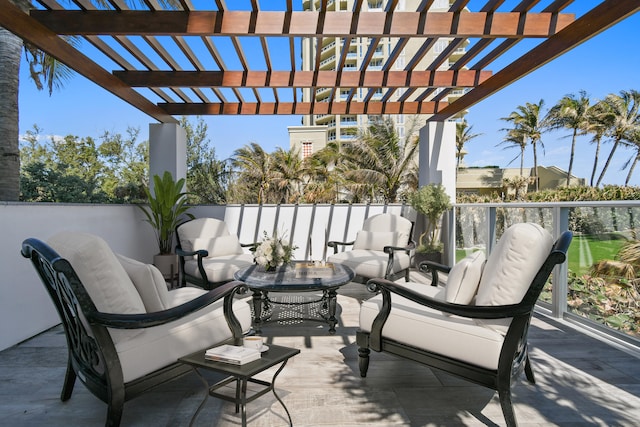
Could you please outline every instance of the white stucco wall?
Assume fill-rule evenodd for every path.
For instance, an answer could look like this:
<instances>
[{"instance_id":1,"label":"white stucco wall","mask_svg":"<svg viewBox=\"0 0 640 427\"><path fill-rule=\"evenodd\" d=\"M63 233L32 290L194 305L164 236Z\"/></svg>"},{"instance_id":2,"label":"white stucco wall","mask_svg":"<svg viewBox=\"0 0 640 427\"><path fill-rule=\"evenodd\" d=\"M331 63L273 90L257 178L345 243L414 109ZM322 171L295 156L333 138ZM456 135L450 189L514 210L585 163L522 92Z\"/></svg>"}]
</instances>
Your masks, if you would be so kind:
<instances>
[{"instance_id":1,"label":"white stucco wall","mask_svg":"<svg viewBox=\"0 0 640 427\"><path fill-rule=\"evenodd\" d=\"M46 291L29 260L20 255L22 240L32 237L45 241L57 232L65 230L74 230L90 232L103 237L115 251L130 257L150 262L157 248L152 228L142 220L142 215L137 207L128 205L82 205L35 203L1 203L0 208L0 234L2 241L0 248L0 349L6 348L60 323L58 317Z\"/></svg>"},{"instance_id":2,"label":"white stucco wall","mask_svg":"<svg viewBox=\"0 0 640 427\"><path fill-rule=\"evenodd\" d=\"M24 239L32 237L45 241L59 231L68 230L86 231L103 237L114 251L149 264L158 249L153 229L143 220L142 212L135 206L127 205L54 204L38 203L0 203L0 235L3 241L0 250L0 350L16 344L60 323L56 312L45 289L30 262L19 254ZM309 246L314 261L323 257L327 239L345 241L354 239L365 218L384 211L411 216L412 212L408 207L400 205L230 205L226 206L196 206L190 211L197 217L212 217L225 220L231 232L239 235L241 243L249 243L261 239L263 232L272 233L274 229L286 233L292 243L298 247L293 256L297 259L309 259Z\"/></svg>"}]
</instances>

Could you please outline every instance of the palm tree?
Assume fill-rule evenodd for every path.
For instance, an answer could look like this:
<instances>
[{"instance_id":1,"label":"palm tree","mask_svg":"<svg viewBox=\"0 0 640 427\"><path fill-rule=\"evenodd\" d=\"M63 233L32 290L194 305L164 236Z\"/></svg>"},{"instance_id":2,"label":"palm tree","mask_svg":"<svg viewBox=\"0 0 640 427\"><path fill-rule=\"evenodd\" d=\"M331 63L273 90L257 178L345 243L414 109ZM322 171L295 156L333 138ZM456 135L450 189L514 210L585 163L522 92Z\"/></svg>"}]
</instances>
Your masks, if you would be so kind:
<instances>
[{"instance_id":1,"label":"palm tree","mask_svg":"<svg viewBox=\"0 0 640 427\"><path fill-rule=\"evenodd\" d=\"M464 156L463 151L466 143L467 143L481 134L475 134L471 133L473 126L469 126L466 121L456 123L456 176L458 171L460 164Z\"/></svg>"},{"instance_id":2,"label":"palm tree","mask_svg":"<svg viewBox=\"0 0 640 427\"><path fill-rule=\"evenodd\" d=\"M514 127L523 139L523 142L529 141L532 147L534 160L534 166L535 190L539 190L539 185L537 173L538 162L537 161L537 149L538 143L544 150L544 146L541 139L542 132L546 129L546 119L540 116L545 101L541 99L537 104L527 103L523 106L518 106L516 110L507 117L501 119L512 123Z\"/></svg>"},{"instance_id":3,"label":"palm tree","mask_svg":"<svg viewBox=\"0 0 640 427\"><path fill-rule=\"evenodd\" d=\"M605 119L608 124L607 135L612 139L614 143L596 184L596 186L599 186L608 168L616 150L626 136L638 126L640 102L640 92L633 90L628 91L621 91L619 96L614 94L609 95L603 100L605 111Z\"/></svg>"},{"instance_id":4,"label":"palm tree","mask_svg":"<svg viewBox=\"0 0 640 427\"><path fill-rule=\"evenodd\" d=\"M598 101L589 109L587 125L585 132L593 135L591 142L596 144L596 148L594 156L594 161L590 181L590 186L593 187L598 164L602 139L607 131L606 115L602 112L606 110L603 101Z\"/></svg>"},{"instance_id":5,"label":"palm tree","mask_svg":"<svg viewBox=\"0 0 640 427\"><path fill-rule=\"evenodd\" d=\"M636 165L640 159L640 127L636 127L633 131L631 131L627 137L627 140L630 146L635 150L636 154L633 158L628 159L623 168L624 169L630 165L628 174L625 180L625 187L628 186Z\"/></svg>"},{"instance_id":6,"label":"palm tree","mask_svg":"<svg viewBox=\"0 0 640 427\"><path fill-rule=\"evenodd\" d=\"M342 144L343 162L337 167L349 183L352 190L362 196L367 192L369 200L375 201L380 197L384 203L392 203L397 202L399 191L404 185L418 146L418 139L409 132L409 141L402 141L396 131L394 122L390 117L372 123L365 131L360 133L355 141Z\"/></svg>"},{"instance_id":7,"label":"palm tree","mask_svg":"<svg viewBox=\"0 0 640 427\"><path fill-rule=\"evenodd\" d=\"M271 165L272 159L270 154L264 151L262 147L254 142L249 145L236 150L232 157L232 165L237 168L238 178L236 184L240 187L243 194L238 195L242 202L249 203L268 203L268 196L272 175Z\"/></svg>"},{"instance_id":8,"label":"palm tree","mask_svg":"<svg viewBox=\"0 0 640 427\"><path fill-rule=\"evenodd\" d=\"M521 151L516 157L509 162L510 165L514 161L519 157L520 159L520 176L523 176L524 160L525 151L526 147L526 138L519 130L514 128L515 129L502 129L503 131L507 131L507 134L501 143L496 145L507 145L504 149L513 148L517 148Z\"/></svg>"},{"instance_id":9,"label":"palm tree","mask_svg":"<svg viewBox=\"0 0 640 427\"><path fill-rule=\"evenodd\" d=\"M342 157L340 147L336 142L330 142L325 147L309 156L304 161L304 168L306 180L303 198L306 203L324 203L339 202L340 189L343 185L341 174L336 173L336 167L341 161Z\"/></svg>"},{"instance_id":10,"label":"palm tree","mask_svg":"<svg viewBox=\"0 0 640 427\"><path fill-rule=\"evenodd\" d=\"M23 40L0 26L0 99L2 103L0 118L0 200L9 201L17 201L19 197L20 169L18 104L19 75ZM28 11L29 3L25 0L14 0L15 5L24 11Z\"/></svg>"},{"instance_id":11,"label":"palm tree","mask_svg":"<svg viewBox=\"0 0 640 427\"><path fill-rule=\"evenodd\" d=\"M299 151L295 149L291 149L287 152L281 148L277 148L277 150L271 155L272 159L271 171L273 186L273 191L277 193L276 197L276 201L280 203L298 203L302 195L302 185L305 173L302 160Z\"/></svg>"},{"instance_id":12,"label":"palm tree","mask_svg":"<svg viewBox=\"0 0 640 427\"><path fill-rule=\"evenodd\" d=\"M569 166L567 172L567 180L566 185L569 186L575 155L576 140L578 135L584 135L590 119L590 101L588 96L584 90L579 92L578 96L572 94L564 96L555 106L551 108L547 116L549 123L549 129L555 129L566 128L572 131L571 137L572 141L571 145Z\"/></svg>"},{"instance_id":13,"label":"palm tree","mask_svg":"<svg viewBox=\"0 0 640 427\"><path fill-rule=\"evenodd\" d=\"M54 88L58 89L62 87L64 81L71 76L71 70L63 64L57 61L52 57L30 45L25 43L18 37L0 26L0 101L0 109L2 113L0 117L0 200L15 201L19 199L20 168L19 145L19 119L18 97L21 56L24 47L29 68L29 76L39 90L43 90L46 86L51 96ZM29 0L10 0L20 9L27 13L32 4ZM160 4L166 7L174 7L179 4L179 0L160 0ZM109 5L109 0L94 0L95 5L105 7ZM144 0L127 0L133 4L145 4ZM76 39L70 37L65 37L66 42L74 44Z\"/></svg>"}]
</instances>

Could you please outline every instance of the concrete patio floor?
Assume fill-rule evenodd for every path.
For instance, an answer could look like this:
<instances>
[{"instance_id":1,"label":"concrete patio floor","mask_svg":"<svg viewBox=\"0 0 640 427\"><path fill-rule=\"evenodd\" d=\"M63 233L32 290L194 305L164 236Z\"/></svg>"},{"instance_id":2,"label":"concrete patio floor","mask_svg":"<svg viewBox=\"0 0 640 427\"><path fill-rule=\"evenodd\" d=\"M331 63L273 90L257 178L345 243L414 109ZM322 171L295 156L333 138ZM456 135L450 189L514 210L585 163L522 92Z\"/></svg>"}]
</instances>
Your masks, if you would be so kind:
<instances>
[{"instance_id":1,"label":"concrete patio floor","mask_svg":"<svg viewBox=\"0 0 640 427\"><path fill-rule=\"evenodd\" d=\"M505 424L496 393L411 362L382 354L373 353L367 378L359 378L355 340L360 300L370 296L362 285L351 283L340 289L338 299L340 321L336 335L329 335L327 325L314 322L286 325L268 323L263 330L266 342L299 348L301 353L291 359L276 381L277 392L289 408L294 426L501 426ZM640 424L640 361L635 357L538 314L530 330L531 358L537 381L534 387L522 379L513 387L515 410L520 426L636 426ZM59 326L0 353L0 425L16 427L21 426L103 426L107 407L78 383L71 399L63 404L59 399L66 363L66 344L62 330ZM187 375L125 404L122 426L187 426L204 395L204 387L196 375ZM286 414L272 394L267 394L248 405L248 426L287 426ZM240 421L232 405L209 397L194 426L240 426Z\"/></svg>"}]
</instances>

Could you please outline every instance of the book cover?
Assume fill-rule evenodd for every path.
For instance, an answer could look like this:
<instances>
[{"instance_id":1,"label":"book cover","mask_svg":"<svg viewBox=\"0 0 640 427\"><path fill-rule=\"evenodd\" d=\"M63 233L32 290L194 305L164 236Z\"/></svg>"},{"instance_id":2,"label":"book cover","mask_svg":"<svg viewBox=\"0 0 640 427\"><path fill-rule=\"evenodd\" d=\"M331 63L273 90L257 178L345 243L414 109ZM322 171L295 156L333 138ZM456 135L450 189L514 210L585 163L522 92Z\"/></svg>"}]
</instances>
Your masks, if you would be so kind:
<instances>
[{"instance_id":1,"label":"book cover","mask_svg":"<svg viewBox=\"0 0 640 427\"><path fill-rule=\"evenodd\" d=\"M312 262L308 263L296 263L296 277L301 278L321 278L332 277L334 273L334 268L332 263L316 264Z\"/></svg>"},{"instance_id":2,"label":"book cover","mask_svg":"<svg viewBox=\"0 0 640 427\"><path fill-rule=\"evenodd\" d=\"M259 359L261 356L260 351L256 349L248 348L241 346L236 346L226 344L209 349L205 351L205 359L208 360L217 361L241 365Z\"/></svg>"}]
</instances>

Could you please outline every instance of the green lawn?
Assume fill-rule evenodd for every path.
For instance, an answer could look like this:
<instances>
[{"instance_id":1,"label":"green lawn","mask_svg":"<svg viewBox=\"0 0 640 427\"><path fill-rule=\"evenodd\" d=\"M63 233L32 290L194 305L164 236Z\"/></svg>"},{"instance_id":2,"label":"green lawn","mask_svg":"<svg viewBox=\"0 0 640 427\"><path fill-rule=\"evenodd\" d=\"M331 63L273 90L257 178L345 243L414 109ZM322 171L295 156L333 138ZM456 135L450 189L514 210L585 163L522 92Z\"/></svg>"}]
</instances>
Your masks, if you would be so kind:
<instances>
[{"instance_id":1,"label":"green lawn","mask_svg":"<svg viewBox=\"0 0 640 427\"><path fill-rule=\"evenodd\" d=\"M601 260L610 259L615 259L618 252L627 240L611 235L585 236L575 235L568 252L568 265L569 269L579 275L587 274L594 263Z\"/></svg>"},{"instance_id":2,"label":"green lawn","mask_svg":"<svg viewBox=\"0 0 640 427\"><path fill-rule=\"evenodd\" d=\"M609 259L615 259L617 253L627 240L615 235L607 234L595 236L574 235L574 237L568 252L568 263L569 269L579 275L587 274L594 263L600 260ZM466 251L458 249L456 251L456 260L459 261L467 255Z\"/></svg>"}]
</instances>

